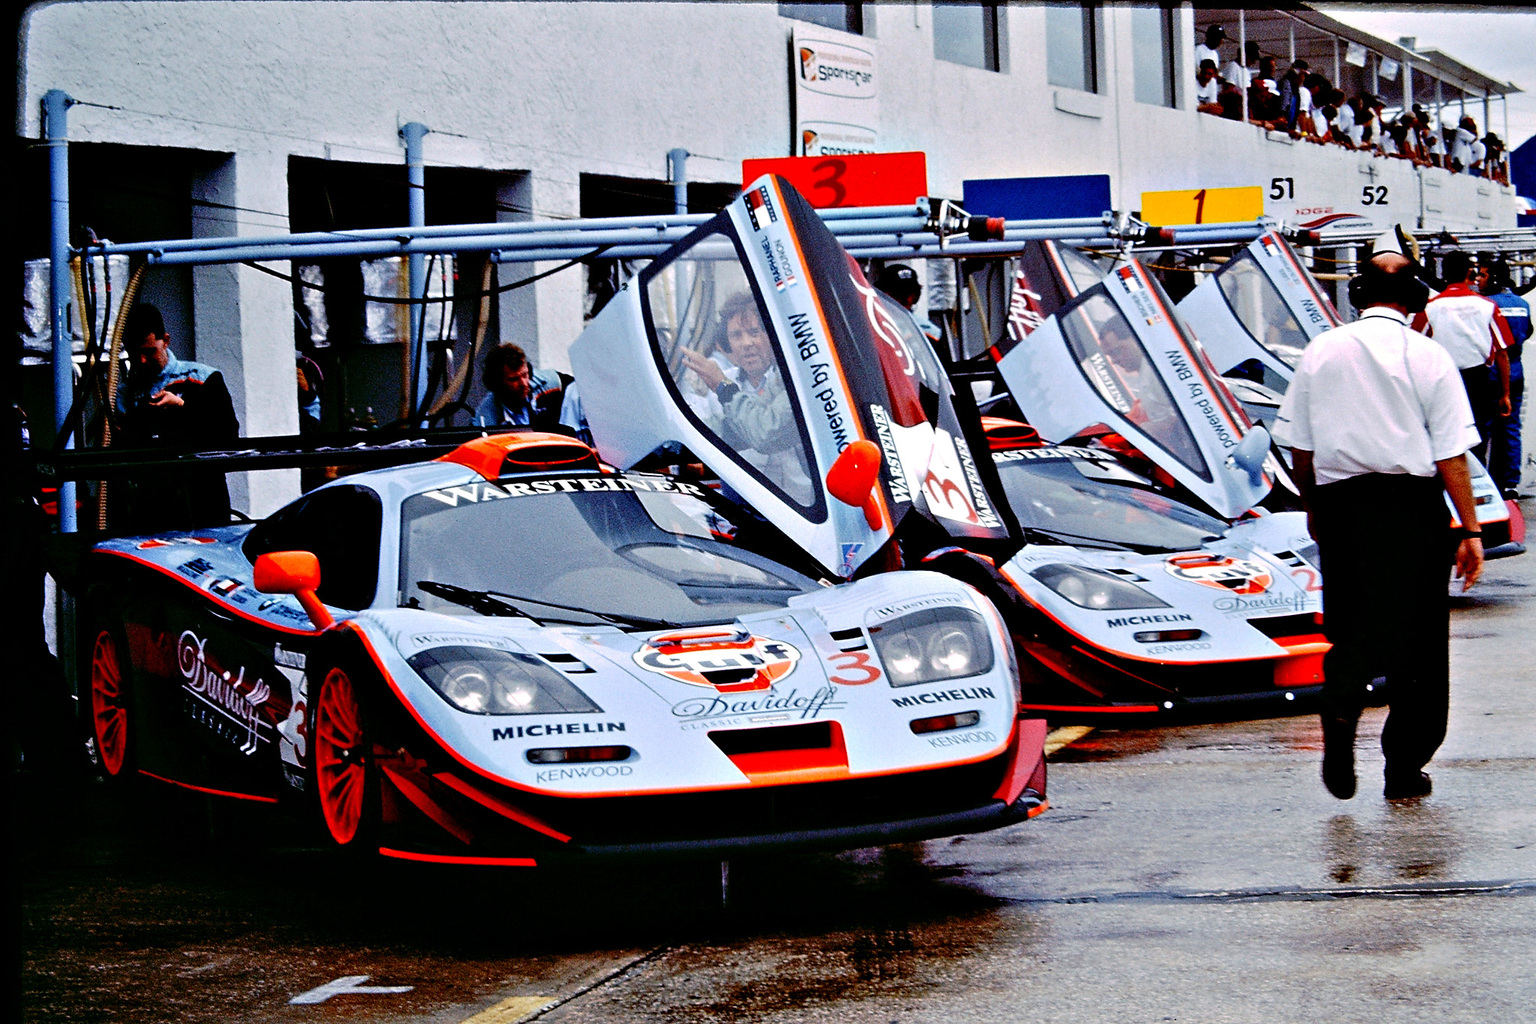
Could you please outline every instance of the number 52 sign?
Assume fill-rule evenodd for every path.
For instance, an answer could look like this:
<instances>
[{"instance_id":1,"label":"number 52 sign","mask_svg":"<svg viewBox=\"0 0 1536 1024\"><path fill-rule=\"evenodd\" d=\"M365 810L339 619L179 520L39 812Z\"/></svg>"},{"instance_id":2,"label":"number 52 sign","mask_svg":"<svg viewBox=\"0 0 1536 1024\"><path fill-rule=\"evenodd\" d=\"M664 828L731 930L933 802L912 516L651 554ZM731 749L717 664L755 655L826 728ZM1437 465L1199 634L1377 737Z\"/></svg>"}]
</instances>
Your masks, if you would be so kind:
<instances>
[{"instance_id":1,"label":"number 52 sign","mask_svg":"<svg viewBox=\"0 0 1536 1024\"><path fill-rule=\"evenodd\" d=\"M787 180L816 208L908 205L927 193L925 152L914 152L749 159L742 162L743 185L765 174L778 174Z\"/></svg>"}]
</instances>

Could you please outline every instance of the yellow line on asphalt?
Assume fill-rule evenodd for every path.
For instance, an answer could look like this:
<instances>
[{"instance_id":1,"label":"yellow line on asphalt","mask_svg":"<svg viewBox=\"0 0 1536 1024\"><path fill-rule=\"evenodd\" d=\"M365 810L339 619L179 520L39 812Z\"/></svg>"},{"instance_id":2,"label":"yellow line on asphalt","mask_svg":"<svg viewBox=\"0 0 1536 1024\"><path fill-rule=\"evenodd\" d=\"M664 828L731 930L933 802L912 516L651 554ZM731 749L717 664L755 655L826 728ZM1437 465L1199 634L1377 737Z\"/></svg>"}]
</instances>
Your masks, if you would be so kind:
<instances>
[{"instance_id":1,"label":"yellow line on asphalt","mask_svg":"<svg viewBox=\"0 0 1536 1024\"><path fill-rule=\"evenodd\" d=\"M1093 726L1072 726L1059 728L1052 731L1047 735L1044 745L1044 752L1046 756L1052 755L1061 749L1081 739L1093 731Z\"/></svg>"},{"instance_id":2,"label":"yellow line on asphalt","mask_svg":"<svg viewBox=\"0 0 1536 1024\"><path fill-rule=\"evenodd\" d=\"M548 996L536 995L534 996L515 996L505 999L491 1007L464 1020L461 1024L512 1024L537 1011L554 1004L555 1000Z\"/></svg>"}]
</instances>

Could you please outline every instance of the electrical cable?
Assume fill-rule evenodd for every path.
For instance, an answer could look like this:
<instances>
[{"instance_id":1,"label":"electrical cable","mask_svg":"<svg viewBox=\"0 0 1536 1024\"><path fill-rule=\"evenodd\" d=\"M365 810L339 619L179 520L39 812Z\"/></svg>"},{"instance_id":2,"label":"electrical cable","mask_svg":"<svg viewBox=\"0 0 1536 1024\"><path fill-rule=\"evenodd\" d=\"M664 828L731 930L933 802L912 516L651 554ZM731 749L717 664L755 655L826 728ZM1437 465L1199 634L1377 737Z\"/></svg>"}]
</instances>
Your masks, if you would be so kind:
<instances>
[{"instance_id":1,"label":"electrical cable","mask_svg":"<svg viewBox=\"0 0 1536 1024\"><path fill-rule=\"evenodd\" d=\"M486 294L499 294L518 289L566 270L589 259L596 258L614 246L610 244L597 247L591 252L563 263L553 268L479 294L461 296L466 299L477 299ZM308 290L324 292L330 290L325 286L311 283L263 266L253 261L241 261L242 265L289 283L296 283ZM365 301L389 304L408 305L437 300L424 298L420 300L408 298L364 295L360 297Z\"/></svg>"}]
</instances>

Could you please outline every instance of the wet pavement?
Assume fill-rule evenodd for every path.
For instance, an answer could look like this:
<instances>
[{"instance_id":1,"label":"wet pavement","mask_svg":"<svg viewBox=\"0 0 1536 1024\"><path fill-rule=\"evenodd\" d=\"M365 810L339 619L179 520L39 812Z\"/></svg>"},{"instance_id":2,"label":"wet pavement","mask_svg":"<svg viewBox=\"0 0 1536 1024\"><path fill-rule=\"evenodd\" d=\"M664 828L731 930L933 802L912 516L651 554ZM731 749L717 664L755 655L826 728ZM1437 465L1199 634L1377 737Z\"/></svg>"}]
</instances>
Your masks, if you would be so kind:
<instances>
[{"instance_id":1,"label":"wet pavement","mask_svg":"<svg viewBox=\"0 0 1536 1024\"><path fill-rule=\"evenodd\" d=\"M1513 1021L1536 1019L1536 701L1529 665L1536 664L1536 555L1491 563L1484 585L1453 602L1453 702L1450 735L1432 766L1435 794L1419 803L1387 804L1380 796L1379 709L1361 722L1361 793L1348 803L1331 799L1319 783L1320 732L1313 716L1094 730L1052 756L1049 813L997 833L875 850L731 862L724 903L720 865L609 867L599 873L488 871L352 863L331 855L276 813L155 790L130 803L91 787L50 798L25 779L11 842L21 878L25 1019L35 1021L330 1022L845 1021Z\"/></svg>"}]
</instances>

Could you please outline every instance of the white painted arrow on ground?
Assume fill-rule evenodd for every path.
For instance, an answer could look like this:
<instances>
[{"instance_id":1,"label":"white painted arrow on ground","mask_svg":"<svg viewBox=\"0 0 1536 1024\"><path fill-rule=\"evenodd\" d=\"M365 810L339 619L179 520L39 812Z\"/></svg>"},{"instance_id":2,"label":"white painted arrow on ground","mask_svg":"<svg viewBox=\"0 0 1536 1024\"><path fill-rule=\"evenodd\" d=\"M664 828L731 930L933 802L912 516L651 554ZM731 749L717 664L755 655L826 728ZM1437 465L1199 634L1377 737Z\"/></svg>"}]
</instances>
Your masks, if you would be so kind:
<instances>
[{"instance_id":1,"label":"white painted arrow on ground","mask_svg":"<svg viewBox=\"0 0 1536 1024\"><path fill-rule=\"evenodd\" d=\"M362 984L370 979L370 975L359 975L342 977L302 993L289 999L290 1004L321 1004L336 995L353 993L374 994L398 994L412 991L414 986L369 986Z\"/></svg>"}]
</instances>

